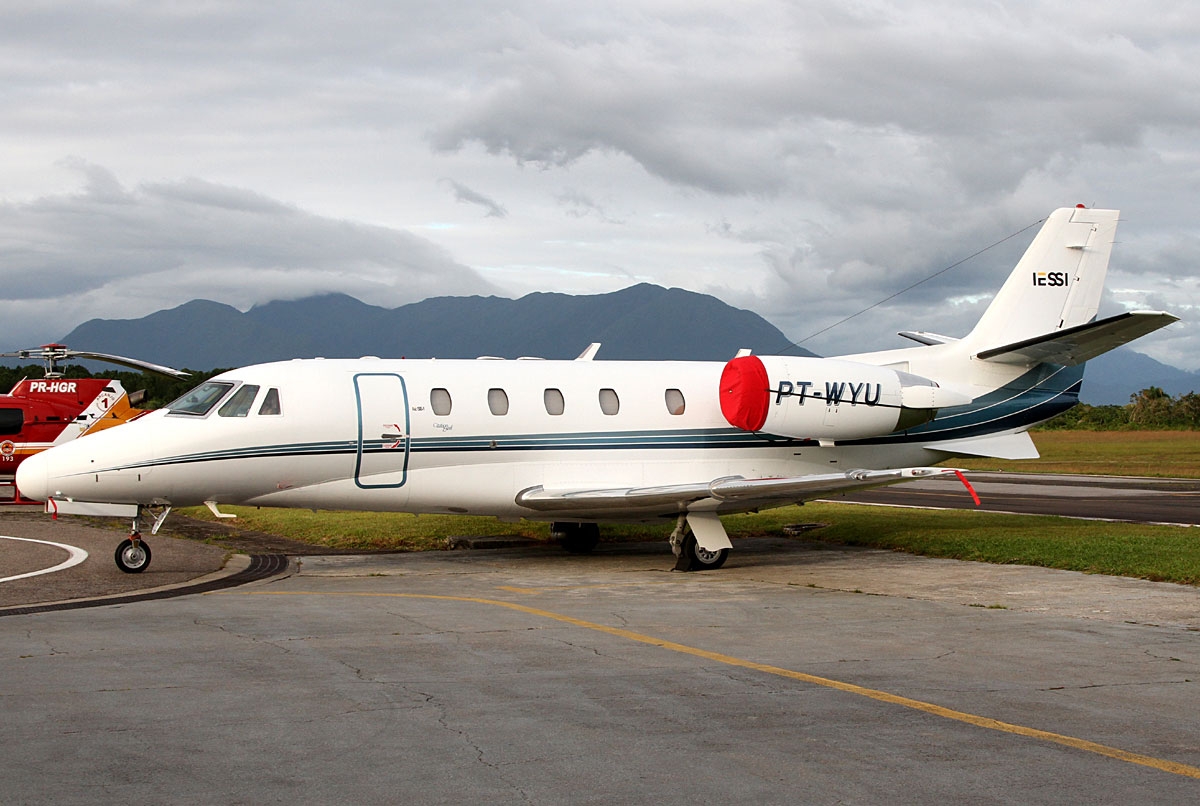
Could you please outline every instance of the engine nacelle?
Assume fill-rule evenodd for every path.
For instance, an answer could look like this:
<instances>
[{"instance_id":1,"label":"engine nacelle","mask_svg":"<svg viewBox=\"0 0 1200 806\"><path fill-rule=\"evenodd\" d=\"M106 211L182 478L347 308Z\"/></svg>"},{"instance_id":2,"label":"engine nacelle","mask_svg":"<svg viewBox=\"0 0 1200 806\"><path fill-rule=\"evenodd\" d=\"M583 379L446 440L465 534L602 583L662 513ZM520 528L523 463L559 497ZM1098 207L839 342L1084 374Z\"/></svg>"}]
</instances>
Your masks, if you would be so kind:
<instances>
[{"instance_id":1,"label":"engine nacelle","mask_svg":"<svg viewBox=\"0 0 1200 806\"><path fill-rule=\"evenodd\" d=\"M836 359L775 356L743 356L729 361L723 371L720 384L720 402L723 415L730 424L747 431L762 432L785 437L826 441L851 440L885 435L931 421L939 408L970 403L969 397L939 387L931 380L887 368Z\"/></svg>"}]
</instances>

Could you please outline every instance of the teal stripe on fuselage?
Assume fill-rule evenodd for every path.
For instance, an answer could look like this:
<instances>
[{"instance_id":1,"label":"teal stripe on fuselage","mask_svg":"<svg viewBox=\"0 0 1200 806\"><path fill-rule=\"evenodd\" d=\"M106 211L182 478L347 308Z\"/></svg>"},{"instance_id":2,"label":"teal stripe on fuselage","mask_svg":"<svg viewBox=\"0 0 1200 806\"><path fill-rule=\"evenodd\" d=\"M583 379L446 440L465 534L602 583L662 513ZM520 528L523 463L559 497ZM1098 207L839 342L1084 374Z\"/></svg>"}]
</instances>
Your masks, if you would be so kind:
<instances>
[{"instance_id":1,"label":"teal stripe on fuselage","mask_svg":"<svg viewBox=\"0 0 1200 806\"><path fill-rule=\"evenodd\" d=\"M1077 404L1083 376L1083 366L1070 367L1042 364L1005 385L975 400L969 405L941 410L932 421L899 433L876 438L842 442L838 445L873 445L921 442L932 444L940 440L953 440L1011 431L1031 426L1049 419Z\"/></svg>"},{"instance_id":2,"label":"teal stripe on fuselage","mask_svg":"<svg viewBox=\"0 0 1200 806\"><path fill-rule=\"evenodd\" d=\"M1084 368L1042 365L965 406L942 410L931 422L902 432L874 438L838 442L837 446L870 446L896 444L927 443L1015 430L1050 418L1076 404ZM794 439L762 433L745 432L735 428L630 431L410 437L406 451L418 454L496 451L686 450L739 449L817 446L816 440ZM291 443L180 455L105 470L145 468L233 459L357 454L357 439L308 443ZM390 451L391 440L370 440L363 445L364 452Z\"/></svg>"}]
</instances>

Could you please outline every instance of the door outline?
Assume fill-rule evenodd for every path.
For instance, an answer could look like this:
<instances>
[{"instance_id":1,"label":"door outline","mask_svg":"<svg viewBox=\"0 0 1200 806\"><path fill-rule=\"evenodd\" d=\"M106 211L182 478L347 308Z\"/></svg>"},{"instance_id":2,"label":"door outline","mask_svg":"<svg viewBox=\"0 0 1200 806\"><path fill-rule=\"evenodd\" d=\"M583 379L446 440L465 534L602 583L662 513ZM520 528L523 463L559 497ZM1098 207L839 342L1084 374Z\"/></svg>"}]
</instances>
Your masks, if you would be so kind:
<instances>
[{"instance_id":1,"label":"door outline","mask_svg":"<svg viewBox=\"0 0 1200 806\"><path fill-rule=\"evenodd\" d=\"M358 373L353 376L358 424L354 478L356 486L363 489L392 489L402 487L406 482L410 443L410 424L406 385L402 376L397 373ZM364 480L359 476L363 468L364 453L368 456L394 451L398 449L404 454L398 483L372 483ZM399 435L381 434L379 438L369 436L397 423L388 423L383 421L400 419L394 414L380 416L387 402L379 398L381 391L385 395L397 389L399 393L399 402L403 416L403 433ZM378 379L394 379L399 386L375 386L372 381L366 384L369 394L365 402L363 378ZM390 437L398 437L393 443L389 445ZM364 402L367 410L364 417Z\"/></svg>"}]
</instances>

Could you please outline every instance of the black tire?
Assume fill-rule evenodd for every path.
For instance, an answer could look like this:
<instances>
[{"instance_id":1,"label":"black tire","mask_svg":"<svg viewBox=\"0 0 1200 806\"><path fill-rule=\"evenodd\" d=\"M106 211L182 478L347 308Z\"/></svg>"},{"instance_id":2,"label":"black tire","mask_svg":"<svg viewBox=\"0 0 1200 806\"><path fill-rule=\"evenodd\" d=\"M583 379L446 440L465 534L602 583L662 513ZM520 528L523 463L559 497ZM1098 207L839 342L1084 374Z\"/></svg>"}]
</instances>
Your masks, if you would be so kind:
<instances>
[{"instance_id":1,"label":"black tire","mask_svg":"<svg viewBox=\"0 0 1200 806\"><path fill-rule=\"evenodd\" d=\"M592 552L599 543L599 528L597 524L591 523L571 523L557 522L552 525L552 533L559 541L565 551L575 554L587 554Z\"/></svg>"},{"instance_id":2,"label":"black tire","mask_svg":"<svg viewBox=\"0 0 1200 806\"><path fill-rule=\"evenodd\" d=\"M682 549L681 562L675 567L679 570L691 571L706 570L715 570L721 568L725 563L728 557L729 549L721 549L714 552L708 551L699 547L694 535L689 534L685 540Z\"/></svg>"},{"instance_id":3,"label":"black tire","mask_svg":"<svg viewBox=\"0 0 1200 806\"><path fill-rule=\"evenodd\" d=\"M146 542L139 539L135 545L133 539L125 539L117 548L114 557L118 568L125 573L141 573L150 564L151 556L150 548Z\"/></svg>"}]
</instances>

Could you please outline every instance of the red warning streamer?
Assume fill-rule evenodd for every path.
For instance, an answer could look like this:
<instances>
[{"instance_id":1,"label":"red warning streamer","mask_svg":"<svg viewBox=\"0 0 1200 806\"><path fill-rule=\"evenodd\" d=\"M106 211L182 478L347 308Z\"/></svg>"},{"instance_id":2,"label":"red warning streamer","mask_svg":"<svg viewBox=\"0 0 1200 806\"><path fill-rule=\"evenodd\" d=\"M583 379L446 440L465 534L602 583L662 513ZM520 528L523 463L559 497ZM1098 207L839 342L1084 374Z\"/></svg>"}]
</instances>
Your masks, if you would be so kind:
<instances>
[{"instance_id":1,"label":"red warning streamer","mask_svg":"<svg viewBox=\"0 0 1200 806\"><path fill-rule=\"evenodd\" d=\"M979 497L973 487L965 476L962 471L956 469L954 472L957 477L965 487L972 497L976 506L980 506L981 502Z\"/></svg>"}]
</instances>

